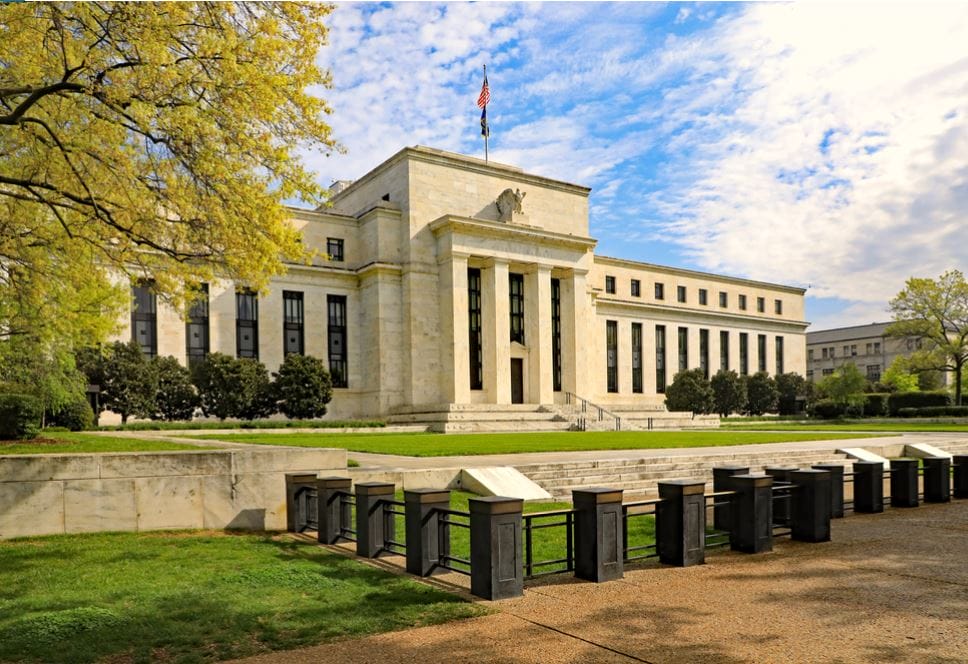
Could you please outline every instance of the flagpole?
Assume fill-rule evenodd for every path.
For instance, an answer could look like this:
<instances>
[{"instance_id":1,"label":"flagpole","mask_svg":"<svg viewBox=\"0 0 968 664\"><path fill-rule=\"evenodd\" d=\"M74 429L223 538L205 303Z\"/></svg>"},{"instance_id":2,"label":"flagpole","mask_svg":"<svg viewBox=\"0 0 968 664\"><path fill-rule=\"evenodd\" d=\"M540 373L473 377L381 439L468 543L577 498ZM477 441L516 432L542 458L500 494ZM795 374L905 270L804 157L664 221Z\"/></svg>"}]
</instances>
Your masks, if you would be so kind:
<instances>
[{"instance_id":1,"label":"flagpole","mask_svg":"<svg viewBox=\"0 0 968 664\"><path fill-rule=\"evenodd\" d=\"M485 143L485 162L488 163L488 149L489 127L489 123L484 133ZM486 63L483 66L484 78L486 82ZM487 103L485 103L484 109L485 115L486 113Z\"/></svg>"}]
</instances>

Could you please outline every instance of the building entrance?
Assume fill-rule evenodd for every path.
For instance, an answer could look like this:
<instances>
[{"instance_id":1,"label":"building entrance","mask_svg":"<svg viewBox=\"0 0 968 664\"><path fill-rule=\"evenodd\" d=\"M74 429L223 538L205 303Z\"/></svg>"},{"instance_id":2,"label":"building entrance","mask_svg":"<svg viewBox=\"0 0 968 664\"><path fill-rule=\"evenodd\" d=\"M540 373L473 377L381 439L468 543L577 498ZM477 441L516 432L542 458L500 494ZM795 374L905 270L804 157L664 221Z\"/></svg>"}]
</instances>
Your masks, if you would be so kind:
<instances>
[{"instance_id":1,"label":"building entrance","mask_svg":"<svg viewBox=\"0 0 968 664\"><path fill-rule=\"evenodd\" d=\"M511 378L510 384L511 390L511 403L518 404L524 403L523 374L523 359L519 358L511 358L510 362Z\"/></svg>"}]
</instances>

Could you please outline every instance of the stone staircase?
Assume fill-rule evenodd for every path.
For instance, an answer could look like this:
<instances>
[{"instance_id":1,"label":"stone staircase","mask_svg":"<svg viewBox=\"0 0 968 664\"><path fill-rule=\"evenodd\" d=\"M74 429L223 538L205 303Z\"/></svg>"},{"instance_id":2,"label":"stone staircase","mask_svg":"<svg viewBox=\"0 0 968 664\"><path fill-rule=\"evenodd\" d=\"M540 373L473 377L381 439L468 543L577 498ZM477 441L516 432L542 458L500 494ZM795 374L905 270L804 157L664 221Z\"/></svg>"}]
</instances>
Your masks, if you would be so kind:
<instances>
[{"instance_id":1,"label":"stone staircase","mask_svg":"<svg viewBox=\"0 0 968 664\"><path fill-rule=\"evenodd\" d=\"M720 428L720 418L715 415L696 415L690 412L667 411L662 407L644 407L633 404L619 404L603 406L579 398L567 403L555 404L554 409L565 419L571 421L575 430L596 431L614 430L631 431L664 430L673 429ZM620 421L620 426L616 425L616 420Z\"/></svg>"},{"instance_id":2,"label":"stone staircase","mask_svg":"<svg viewBox=\"0 0 968 664\"><path fill-rule=\"evenodd\" d=\"M781 465L807 468L818 463L838 463L849 465L847 456L834 450L805 450L801 451L785 451L708 454L659 456L654 457L554 463L515 465L516 469L550 493L555 500L571 500L571 490L596 486L623 489L627 498L638 499L657 497L657 486L659 481L673 479L697 479L707 481L707 491L712 491L712 467L720 465L748 465L752 472L760 472L764 467Z\"/></svg>"},{"instance_id":3,"label":"stone staircase","mask_svg":"<svg viewBox=\"0 0 968 664\"><path fill-rule=\"evenodd\" d=\"M393 425L414 425L425 426L427 431L447 433L498 432L565 431L572 429L572 422L552 407L530 404L499 405L493 404L434 404L423 406L414 406L399 409L387 419L387 423Z\"/></svg>"}]
</instances>

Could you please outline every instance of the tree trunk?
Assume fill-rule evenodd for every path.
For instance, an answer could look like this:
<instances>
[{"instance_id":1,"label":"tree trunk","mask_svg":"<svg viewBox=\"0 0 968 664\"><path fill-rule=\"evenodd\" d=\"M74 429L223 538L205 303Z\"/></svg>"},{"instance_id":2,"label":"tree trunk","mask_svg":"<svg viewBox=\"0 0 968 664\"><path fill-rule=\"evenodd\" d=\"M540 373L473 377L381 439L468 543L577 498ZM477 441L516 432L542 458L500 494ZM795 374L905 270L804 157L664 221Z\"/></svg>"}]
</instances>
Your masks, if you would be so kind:
<instances>
[{"instance_id":1,"label":"tree trunk","mask_svg":"<svg viewBox=\"0 0 968 664\"><path fill-rule=\"evenodd\" d=\"M121 418L121 424L124 425L127 423L128 416L126 413L122 413Z\"/></svg>"},{"instance_id":2,"label":"tree trunk","mask_svg":"<svg viewBox=\"0 0 968 664\"><path fill-rule=\"evenodd\" d=\"M962 406L962 374L963 362L956 363L955 370L955 406Z\"/></svg>"}]
</instances>

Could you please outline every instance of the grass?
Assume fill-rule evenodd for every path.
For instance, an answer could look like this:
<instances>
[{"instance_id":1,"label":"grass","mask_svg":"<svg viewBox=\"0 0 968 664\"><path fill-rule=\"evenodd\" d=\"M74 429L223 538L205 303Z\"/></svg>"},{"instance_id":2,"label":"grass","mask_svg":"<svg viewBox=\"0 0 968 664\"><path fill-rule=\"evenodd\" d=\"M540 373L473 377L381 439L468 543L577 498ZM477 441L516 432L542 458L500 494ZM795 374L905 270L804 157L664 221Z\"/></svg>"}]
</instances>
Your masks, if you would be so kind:
<instances>
[{"instance_id":1,"label":"grass","mask_svg":"<svg viewBox=\"0 0 968 664\"><path fill-rule=\"evenodd\" d=\"M849 431L872 432L957 432L961 433L968 432L968 423L964 420L934 421L917 421L890 419L848 419L844 420L797 422L744 422L724 421L721 425L723 429L750 431L789 431L844 432Z\"/></svg>"},{"instance_id":2,"label":"grass","mask_svg":"<svg viewBox=\"0 0 968 664\"><path fill-rule=\"evenodd\" d=\"M210 439L246 443L308 447L336 447L354 451L422 457L564 451L677 448L741 445L746 444L863 438L868 436L848 434L796 433L780 433L695 431L657 432L626 431L622 432L542 432L491 434L346 434L328 436L322 433L295 433L273 434L247 433L192 436L197 439Z\"/></svg>"},{"instance_id":3,"label":"grass","mask_svg":"<svg viewBox=\"0 0 968 664\"><path fill-rule=\"evenodd\" d=\"M133 431L231 429L270 429L293 428L329 429L352 428L382 428L386 426L386 422L382 420L284 420L261 419L260 420L238 421L179 421L175 422L153 421L141 421L120 425L105 425L97 428L103 431Z\"/></svg>"},{"instance_id":4,"label":"grass","mask_svg":"<svg viewBox=\"0 0 968 664\"><path fill-rule=\"evenodd\" d=\"M67 663L99 661L147 661L209 662L421 625L431 624L482 614L483 608L401 576L392 575L302 541L271 535L173 532L169 533L76 535L0 541L0 661Z\"/></svg>"},{"instance_id":5,"label":"grass","mask_svg":"<svg viewBox=\"0 0 968 664\"><path fill-rule=\"evenodd\" d=\"M51 454L71 454L117 452L159 452L163 451L200 450L201 446L156 440L133 438L124 438L92 434L65 432L43 433L41 438L30 440L0 441L0 455Z\"/></svg>"}]
</instances>

